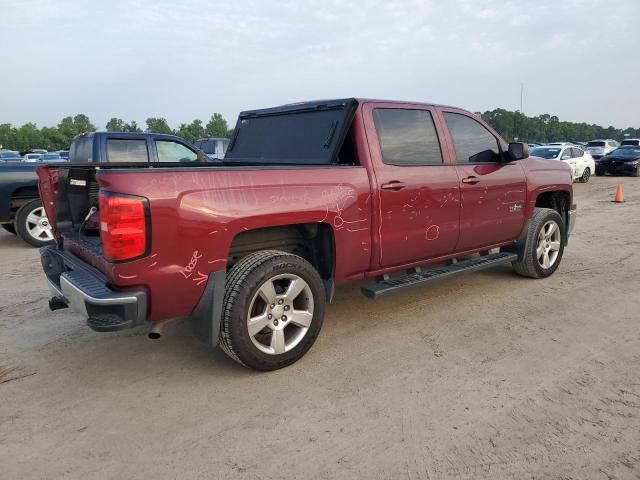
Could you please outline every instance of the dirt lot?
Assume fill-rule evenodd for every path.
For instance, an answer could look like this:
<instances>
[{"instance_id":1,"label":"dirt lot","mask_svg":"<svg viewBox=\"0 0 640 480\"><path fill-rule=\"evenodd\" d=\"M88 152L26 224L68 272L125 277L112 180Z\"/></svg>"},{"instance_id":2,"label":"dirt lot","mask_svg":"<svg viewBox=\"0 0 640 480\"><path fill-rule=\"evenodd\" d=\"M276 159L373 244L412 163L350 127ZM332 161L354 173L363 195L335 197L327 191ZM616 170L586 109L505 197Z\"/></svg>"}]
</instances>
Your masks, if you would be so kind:
<instances>
[{"instance_id":1,"label":"dirt lot","mask_svg":"<svg viewBox=\"0 0 640 480\"><path fill-rule=\"evenodd\" d=\"M405 478L409 479L476 478L640 478L640 190L640 179L623 178L627 203L610 203L617 178L593 178L588 185L575 184L579 214L576 230L558 273L544 281L515 277L508 266L375 301L362 298L357 285L340 289L316 344L300 363L267 375L246 370L194 340L186 323L172 325L161 341L148 341L145 328L114 334L93 333L70 311L48 312L48 293L35 251L4 232L0 236L0 448L2 479L54 478L259 478Z\"/></svg>"}]
</instances>

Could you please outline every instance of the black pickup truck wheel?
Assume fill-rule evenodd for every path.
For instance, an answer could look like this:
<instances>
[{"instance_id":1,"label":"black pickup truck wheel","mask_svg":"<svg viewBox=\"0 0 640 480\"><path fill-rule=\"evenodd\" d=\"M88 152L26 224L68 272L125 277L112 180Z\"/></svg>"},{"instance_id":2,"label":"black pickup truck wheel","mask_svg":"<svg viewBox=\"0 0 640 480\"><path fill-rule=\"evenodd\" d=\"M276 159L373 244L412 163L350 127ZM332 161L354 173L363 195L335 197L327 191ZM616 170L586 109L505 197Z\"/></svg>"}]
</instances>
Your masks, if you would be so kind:
<instances>
[{"instance_id":1,"label":"black pickup truck wheel","mask_svg":"<svg viewBox=\"0 0 640 480\"><path fill-rule=\"evenodd\" d=\"M241 260L231 269L226 279L223 313L220 336L220 347L233 359L243 365L259 370L274 370L287 366L301 358L313 344L322 326L325 306L325 293L322 281L318 273L309 262L299 256L279 251L261 251L249 255Z\"/></svg>"},{"instance_id":2,"label":"black pickup truck wheel","mask_svg":"<svg viewBox=\"0 0 640 480\"><path fill-rule=\"evenodd\" d=\"M53 233L40 199L34 199L21 206L16 215L14 225L18 236L24 241L35 247L41 247L53 243L54 238Z\"/></svg>"},{"instance_id":3,"label":"black pickup truck wheel","mask_svg":"<svg viewBox=\"0 0 640 480\"><path fill-rule=\"evenodd\" d=\"M552 209L542 208L536 208L533 216L530 222L523 253L519 259L512 263L514 269L519 275L535 278L544 278L553 274L560 264L564 250L565 224L558 212Z\"/></svg>"}]
</instances>

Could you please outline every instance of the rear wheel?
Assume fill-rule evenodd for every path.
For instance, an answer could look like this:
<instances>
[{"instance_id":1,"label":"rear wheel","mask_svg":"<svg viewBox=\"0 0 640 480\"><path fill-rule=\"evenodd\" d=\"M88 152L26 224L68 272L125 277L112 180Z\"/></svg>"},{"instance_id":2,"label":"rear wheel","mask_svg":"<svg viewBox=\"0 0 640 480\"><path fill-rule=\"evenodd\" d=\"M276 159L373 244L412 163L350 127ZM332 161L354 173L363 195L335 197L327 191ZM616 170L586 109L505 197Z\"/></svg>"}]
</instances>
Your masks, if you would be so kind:
<instances>
[{"instance_id":1,"label":"rear wheel","mask_svg":"<svg viewBox=\"0 0 640 480\"><path fill-rule=\"evenodd\" d=\"M558 267L562 258L564 248L565 224L558 212L552 209L536 208L530 223L523 254L520 259L513 263L514 270L520 275L535 278L544 278L553 274Z\"/></svg>"},{"instance_id":2,"label":"rear wheel","mask_svg":"<svg viewBox=\"0 0 640 480\"><path fill-rule=\"evenodd\" d=\"M632 176L636 177L640 177L640 165L639 165L635 168L637 169L633 172Z\"/></svg>"},{"instance_id":3,"label":"rear wheel","mask_svg":"<svg viewBox=\"0 0 640 480\"><path fill-rule=\"evenodd\" d=\"M35 247L39 247L53 243L54 238L53 233L40 199L34 199L24 204L17 212L14 224L16 230L16 234L24 241Z\"/></svg>"},{"instance_id":4,"label":"rear wheel","mask_svg":"<svg viewBox=\"0 0 640 480\"><path fill-rule=\"evenodd\" d=\"M581 184L582 183L586 183L588 182L591 175L591 172L589 167L585 167L585 168L582 175L579 180Z\"/></svg>"},{"instance_id":5,"label":"rear wheel","mask_svg":"<svg viewBox=\"0 0 640 480\"><path fill-rule=\"evenodd\" d=\"M321 278L311 264L299 256L279 251L261 251L249 255L235 264L228 275L225 287L224 308L220 336L220 346L231 358L245 366L259 370L274 370L287 366L301 358L313 344L322 326L325 304L325 292Z\"/></svg>"},{"instance_id":6,"label":"rear wheel","mask_svg":"<svg viewBox=\"0 0 640 480\"><path fill-rule=\"evenodd\" d=\"M16 232L13 224L2 224L2 228L9 233L14 234L15 236Z\"/></svg>"}]
</instances>

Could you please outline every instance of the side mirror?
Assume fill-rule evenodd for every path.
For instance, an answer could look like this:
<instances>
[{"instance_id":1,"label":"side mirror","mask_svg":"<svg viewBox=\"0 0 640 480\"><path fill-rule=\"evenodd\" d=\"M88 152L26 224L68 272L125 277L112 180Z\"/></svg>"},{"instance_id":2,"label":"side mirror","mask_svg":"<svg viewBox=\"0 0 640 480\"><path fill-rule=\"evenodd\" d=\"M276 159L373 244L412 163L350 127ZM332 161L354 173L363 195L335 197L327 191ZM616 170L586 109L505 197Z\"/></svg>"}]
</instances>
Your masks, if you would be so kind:
<instances>
[{"instance_id":1,"label":"side mirror","mask_svg":"<svg viewBox=\"0 0 640 480\"><path fill-rule=\"evenodd\" d=\"M528 149L529 150L528 144L517 142L511 142L508 146L508 152L510 157L514 160L520 160L529 157Z\"/></svg>"}]
</instances>

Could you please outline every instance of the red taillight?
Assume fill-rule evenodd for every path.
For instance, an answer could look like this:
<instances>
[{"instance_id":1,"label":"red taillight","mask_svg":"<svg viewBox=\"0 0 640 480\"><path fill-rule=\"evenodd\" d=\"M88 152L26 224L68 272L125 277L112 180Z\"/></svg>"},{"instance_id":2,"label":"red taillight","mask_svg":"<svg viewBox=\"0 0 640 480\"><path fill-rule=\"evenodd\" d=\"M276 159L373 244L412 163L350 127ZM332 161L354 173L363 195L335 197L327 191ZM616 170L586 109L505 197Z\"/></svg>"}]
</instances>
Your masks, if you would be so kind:
<instances>
[{"instance_id":1,"label":"red taillight","mask_svg":"<svg viewBox=\"0 0 640 480\"><path fill-rule=\"evenodd\" d=\"M147 220L145 214L146 198L106 193L100 193L99 200L100 229L104 256L108 261L121 261L128 260L142 256L147 250Z\"/></svg>"}]
</instances>

